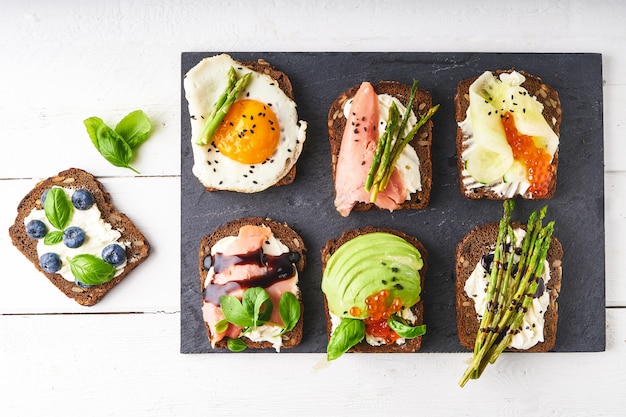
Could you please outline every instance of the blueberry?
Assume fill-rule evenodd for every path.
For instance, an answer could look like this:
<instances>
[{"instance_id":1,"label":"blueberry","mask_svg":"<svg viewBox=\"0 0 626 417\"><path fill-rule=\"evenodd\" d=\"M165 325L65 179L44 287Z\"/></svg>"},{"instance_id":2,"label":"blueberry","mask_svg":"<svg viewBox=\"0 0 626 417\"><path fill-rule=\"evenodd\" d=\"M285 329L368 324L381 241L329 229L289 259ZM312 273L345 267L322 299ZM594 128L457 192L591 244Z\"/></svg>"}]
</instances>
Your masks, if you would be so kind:
<instances>
[{"instance_id":1,"label":"blueberry","mask_svg":"<svg viewBox=\"0 0 626 417\"><path fill-rule=\"evenodd\" d=\"M42 255L39 259L41 268L46 272L50 273L54 273L61 269L61 260L56 253L49 252Z\"/></svg>"},{"instance_id":2,"label":"blueberry","mask_svg":"<svg viewBox=\"0 0 626 417\"><path fill-rule=\"evenodd\" d=\"M45 204L45 200L47 195L50 190L51 189L46 189L42 194L40 199L43 206Z\"/></svg>"},{"instance_id":3,"label":"blueberry","mask_svg":"<svg viewBox=\"0 0 626 417\"><path fill-rule=\"evenodd\" d=\"M38 220L30 220L26 225L26 232L28 236L34 239L38 239L42 238L46 235L47 231L47 226L42 221Z\"/></svg>"},{"instance_id":4,"label":"blueberry","mask_svg":"<svg viewBox=\"0 0 626 417\"><path fill-rule=\"evenodd\" d=\"M82 288L89 288L93 286L91 285L85 284L77 280L75 280L76 285Z\"/></svg>"},{"instance_id":5,"label":"blueberry","mask_svg":"<svg viewBox=\"0 0 626 417\"><path fill-rule=\"evenodd\" d=\"M119 266L123 264L126 260L126 253L124 248L117 244L110 244L103 249L101 255L104 261L115 266Z\"/></svg>"},{"instance_id":6,"label":"blueberry","mask_svg":"<svg viewBox=\"0 0 626 417\"><path fill-rule=\"evenodd\" d=\"M79 227L73 226L66 229L63 233L63 241L65 245L69 248L77 248L81 246L84 242L86 237L84 231Z\"/></svg>"},{"instance_id":7,"label":"blueberry","mask_svg":"<svg viewBox=\"0 0 626 417\"><path fill-rule=\"evenodd\" d=\"M76 209L81 210L87 210L92 207L94 203L94 199L92 194L88 190L80 189L75 191L72 195L71 199L73 204Z\"/></svg>"}]
</instances>

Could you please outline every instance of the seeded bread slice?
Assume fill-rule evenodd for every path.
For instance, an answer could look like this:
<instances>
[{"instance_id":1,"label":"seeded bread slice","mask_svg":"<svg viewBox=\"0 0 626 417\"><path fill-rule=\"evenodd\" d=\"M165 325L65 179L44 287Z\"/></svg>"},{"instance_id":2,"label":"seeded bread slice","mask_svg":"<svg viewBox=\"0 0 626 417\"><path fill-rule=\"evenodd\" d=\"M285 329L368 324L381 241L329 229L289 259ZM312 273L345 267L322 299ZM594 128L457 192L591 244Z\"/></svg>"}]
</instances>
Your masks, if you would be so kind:
<instances>
[{"instance_id":1,"label":"seeded bread slice","mask_svg":"<svg viewBox=\"0 0 626 417\"><path fill-rule=\"evenodd\" d=\"M150 246L147 240L126 215L117 211L112 203L110 194L106 192L103 186L92 174L77 168L71 168L38 183L20 202L17 209L18 214L13 225L8 229L13 245L19 249L53 284L67 296L84 306L91 306L97 303L109 291L123 279L136 267L146 259L150 250ZM86 288L78 286L75 282L66 280L61 274L45 272L41 269L37 249L37 240L29 237L25 231L24 219L30 214L33 209L44 209L41 200L41 194L54 186L76 189L85 189L91 192L104 220L121 233L120 241L130 243L126 248L127 264L121 274L106 283Z\"/></svg>"},{"instance_id":2,"label":"seeded bread slice","mask_svg":"<svg viewBox=\"0 0 626 417\"><path fill-rule=\"evenodd\" d=\"M250 218L241 218L230 221L210 234L204 236L200 244L198 269L200 276L200 287L201 293L203 293L208 275L208 270L203 267L205 257L210 256L212 247L220 240L229 236L237 236L241 227L245 225L263 225L270 228L275 237L292 251L296 252L301 256L296 264L296 268L299 274L304 270L306 263L306 256L307 250L303 240L297 233L286 224L277 222L268 218L252 217ZM297 294L300 301L300 318L292 331L283 334L283 344L282 348L291 348L297 346L301 341L303 334L303 316L304 306L302 302L301 294ZM240 339L244 341L249 348L272 348L271 342L255 342L245 337ZM227 348L227 342L226 338L216 343L216 348ZM207 323L205 323L208 337L211 338L211 332ZM201 301L200 308L203 302Z\"/></svg>"},{"instance_id":3,"label":"seeded bread slice","mask_svg":"<svg viewBox=\"0 0 626 417\"><path fill-rule=\"evenodd\" d=\"M476 312L474 302L464 290L465 283L470 276L483 255L493 251L497 239L499 222L491 222L476 227L459 242L456 249L456 306L458 337L462 345L469 349L473 349L479 327L479 323ZM506 349L510 351L537 352L543 352L551 350L554 346L556 341L558 314L557 298L561 289L563 248L557 238L553 237L546 258L549 263L551 278L545 286L550 295L549 304L544 316L545 320L544 329L544 342L539 343L527 350ZM512 228L525 227L519 223L512 223Z\"/></svg>"},{"instance_id":4,"label":"seeded bread slice","mask_svg":"<svg viewBox=\"0 0 626 417\"><path fill-rule=\"evenodd\" d=\"M254 71L268 75L275 80L278 86L291 100L295 100L294 97L293 88L289 77L283 72L273 67L266 61L262 59L258 59L257 61L251 61L241 62L242 65ZM280 179L273 186L278 186L291 184L295 180L296 174L296 164L294 163L291 169ZM219 189L205 186L206 191L219 191Z\"/></svg>"},{"instance_id":5,"label":"seeded bread slice","mask_svg":"<svg viewBox=\"0 0 626 417\"><path fill-rule=\"evenodd\" d=\"M328 261L338 248L347 242L361 235L377 232L384 232L393 234L404 239L415 247L421 255L424 263L420 271L420 284L423 292L425 278L428 267L428 254L424 246L418 239L403 232L393 229L368 226L361 228L353 229L345 231L339 238L329 240L321 251L322 273L325 269ZM390 353L415 352L421 348L422 335L412 339L407 339L405 343L401 345L396 344L376 346L372 346L364 340L347 351L349 352ZM422 325L424 322L424 310L423 299L410 308L417 318L415 325ZM326 321L327 335L328 340L330 340L332 329L331 319L326 296L324 295L324 301Z\"/></svg>"},{"instance_id":6,"label":"seeded bread slice","mask_svg":"<svg viewBox=\"0 0 626 417\"><path fill-rule=\"evenodd\" d=\"M433 122L429 119L418 131L409 145L415 149L420 162L420 174L422 190L412 194L410 199L401 204L399 209L423 209L429 205L432 182L432 156L431 151ZM356 85L342 93L332 104L329 111L327 121L331 152L331 159L333 178L336 182L336 168L343 135L347 120L344 115L343 108L346 101L353 97L361 85ZM382 81L374 85L374 89L377 94L388 94L398 99L406 106L410 97L411 86L392 81ZM413 111L418 119L426 113L432 106L432 99L431 94L424 90L418 88L412 105ZM366 202L357 202L352 211L364 211L374 209L379 209L375 204Z\"/></svg>"},{"instance_id":7,"label":"seeded bread slice","mask_svg":"<svg viewBox=\"0 0 626 417\"><path fill-rule=\"evenodd\" d=\"M454 98L455 106L455 114L457 125L456 146L460 188L462 194L469 199L479 199L484 198L494 200L503 200L507 198L486 187L469 188L465 187L462 180L463 176L464 162L461 154L468 148L464 143L464 135L458 123L466 119L466 113L469 106L469 89L471 85L479 76L463 80L459 84ZM543 116L556 135L560 137L560 128L562 113L558 92L542 82L541 78L521 70L517 70L527 79L520 85L525 89L543 105ZM526 199L551 199L556 191L557 172L559 155L557 149L552 162L554 174L546 195L540 198L534 197L528 192L520 197ZM514 69L508 70L498 70L493 72L496 77L503 73L512 73Z\"/></svg>"}]
</instances>

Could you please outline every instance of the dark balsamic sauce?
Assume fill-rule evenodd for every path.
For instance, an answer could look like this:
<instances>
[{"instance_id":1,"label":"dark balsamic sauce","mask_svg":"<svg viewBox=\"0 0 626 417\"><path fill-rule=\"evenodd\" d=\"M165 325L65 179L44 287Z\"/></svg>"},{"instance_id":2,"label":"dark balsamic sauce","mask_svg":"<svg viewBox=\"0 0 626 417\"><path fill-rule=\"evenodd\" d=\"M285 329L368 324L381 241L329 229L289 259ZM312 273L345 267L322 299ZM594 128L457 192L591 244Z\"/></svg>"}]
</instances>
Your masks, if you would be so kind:
<instances>
[{"instance_id":1,"label":"dark balsamic sauce","mask_svg":"<svg viewBox=\"0 0 626 417\"><path fill-rule=\"evenodd\" d=\"M237 255L225 255L219 252L214 256L208 256L203 260L203 265L207 270L212 265L216 274L238 265L256 265L260 267L266 267L265 273L259 276L255 276L244 280L238 280L230 281L224 284L217 284L211 283L204 290L204 300L209 303L219 306L219 300L221 296L226 295L237 290L255 287L267 288L275 283L292 277L295 273L295 268L294 264L299 261L300 255L296 252L288 252L277 256L273 256L264 254L262 248L248 253Z\"/></svg>"}]
</instances>

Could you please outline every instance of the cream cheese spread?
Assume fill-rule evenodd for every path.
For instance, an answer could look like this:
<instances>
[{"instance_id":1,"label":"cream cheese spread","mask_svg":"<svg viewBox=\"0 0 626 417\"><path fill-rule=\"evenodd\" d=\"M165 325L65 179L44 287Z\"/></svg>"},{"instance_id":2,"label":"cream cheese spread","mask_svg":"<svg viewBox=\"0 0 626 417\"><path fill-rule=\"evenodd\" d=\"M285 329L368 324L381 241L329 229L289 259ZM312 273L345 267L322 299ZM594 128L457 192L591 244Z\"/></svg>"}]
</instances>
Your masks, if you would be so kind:
<instances>
[{"instance_id":1,"label":"cream cheese spread","mask_svg":"<svg viewBox=\"0 0 626 417\"><path fill-rule=\"evenodd\" d=\"M536 344L544 341L543 331L544 329L544 315L548 307L550 296L545 286L550 279L550 269L547 259L544 263L544 271L542 277L544 284L544 292L538 297L533 298L532 302L524 316L520 331L513 334L511 341L508 347L524 350L530 348ZM465 284L464 289L468 296L473 299L478 321L482 319L482 314L486 309L486 294L489 281L489 273L479 262ZM519 228L514 230L515 238L517 247L521 247L521 243L525 233L524 229Z\"/></svg>"},{"instance_id":2,"label":"cream cheese spread","mask_svg":"<svg viewBox=\"0 0 626 417\"><path fill-rule=\"evenodd\" d=\"M91 208L84 210L73 210L73 214L69 226L75 226L79 227L84 231L86 238L83 244L77 248L69 248L62 242L52 245L46 245L43 239L39 239L37 245L37 251L39 256L49 252L57 253L62 262L61 268L57 273L63 276L63 278L69 281L75 281L75 278L71 272L68 259L81 254L90 254L100 258L103 249L110 244L116 243L123 247L128 247L127 242L120 242L121 234L119 231L112 228L111 224L103 220L101 213L95 203ZM43 209L33 209L25 219L23 223L27 224L32 220L41 220L49 230L56 230L48 220ZM116 267L116 271L115 276L120 275L126 265L127 261L124 261L121 265ZM62 188L69 200L74 190L66 188Z\"/></svg>"}]
</instances>

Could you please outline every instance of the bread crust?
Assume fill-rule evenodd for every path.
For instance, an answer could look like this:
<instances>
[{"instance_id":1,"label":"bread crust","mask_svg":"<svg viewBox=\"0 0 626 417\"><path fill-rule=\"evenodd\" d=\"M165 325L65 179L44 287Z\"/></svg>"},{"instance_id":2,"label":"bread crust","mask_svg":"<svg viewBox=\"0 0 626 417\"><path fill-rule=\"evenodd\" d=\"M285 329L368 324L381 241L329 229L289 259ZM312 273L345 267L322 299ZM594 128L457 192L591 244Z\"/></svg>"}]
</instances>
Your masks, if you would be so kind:
<instances>
[{"instance_id":1,"label":"bread crust","mask_svg":"<svg viewBox=\"0 0 626 417\"><path fill-rule=\"evenodd\" d=\"M269 76L276 81L278 86L290 99L295 101L292 84L288 76L283 72L273 67L266 61L262 59L258 59L257 61L249 61L241 62L242 65L252 70ZM296 174L296 163L294 163L291 169L280 179L272 186L278 186L291 184L295 180ZM222 189L204 186L206 190L211 192L216 191L222 191Z\"/></svg>"},{"instance_id":2,"label":"bread crust","mask_svg":"<svg viewBox=\"0 0 626 417\"><path fill-rule=\"evenodd\" d=\"M92 306L102 299L102 297L123 279L136 267L146 259L150 250L150 244L144 236L126 215L117 211L112 203L110 194L106 192L103 186L92 174L77 168L70 168L40 182L22 199L17 208L18 213L13 225L8 229L13 245L29 259L39 271L43 274L60 290L68 297L85 306ZM127 241L131 244L126 250L127 264L121 274L106 283L85 288L78 286L75 282L67 280L57 273L48 273L42 270L39 261L37 250L37 240L29 237L26 232L24 220L33 209L44 209L40 199L43 192L54 186L77 189L85 189L91 192L104 220L121 233L120 241Z\"/></svg>"},{"instance_id":3,"label":"bread crust","mask_svg":"<svg viewBox=\"0 0 626 417\"><path fill-rule=\"evenodd\" d=\"M417 132L414 138L409 144L417 153L420 163L420 174L422 190L412 194L410 199L402 203L398 209L423 209L429 205L432 183L432 135L433 123L431 118ZM345 102L354 96L359 89L360 84L350 88L339 95L330 107L327 120L330 145L333 180L336 181L336 167L344 131L347 120L344 115L343 108ZM377 94L388 94L396 98L406 106L410 97L411 86L392 81L381 81L374 85L374 89ZM412 107L413 111L418 119L432 107L432 95L428 92L418 87ZM374 204L366 202L357 202L352 211L359 211L376 210L381 209Z\"/></svg>"},{"instance_id":4,"label":"bread crust","mask_svg":"<svg viewBox=\"0 0 626 417\"><path fill-rule=\"evenodd\" d=\"M340 246L352 239L365 234L379 232L384 232L396 235L404 239L411 244L420 252L423 262L423 266L420 271L420 285L423 291L425 278L428 268L428 253L423 245L418 239L403 232L396 229L367 226L367 227L345 230L339 238L328 240L326 244L321 250L322 275L329 259ZM415 352L421 348L422 336L411 339L407 339L404 344L400 345L396 344L376 346L372 346L364 340L359 343L348 350L348 352L389 353ZM411 310L417 319L415 325L422 325L424 322L424 303L420 297L420 301L413 306ZM332 326L327 298L323 294L327 334L327 338L330 342Z\"/></svg>"},{"instance_id":5,"label":"bread crust","mask_svg":"<svg viewBox=\"0 0 626 417\"><path fill-rule=\"evenodd\" d=\"M457 124L456 143L460 191L467 199L479 199L484 198L492 200L504 200L508 198L495 192L486 187L479 187L471 189L465 187L462 180L463 176L464 162L461 155L467 147L464 143L463 133L458 123L465 120L467 110L469 106L469 89L471 85L480 75L460 81L454 98L455 108L455 116ZM548 124L559 138L562 113L558 92L547 85L538 77L521 70L516 70L527 79L521 85L543 105L542 115ZM552 162L554 174L546 195L541 197L534 197L528 192L520 197L526 199L549 199L553 197L556 191L557 172L559 156L558 147ZM497 77L503 73L512 73L516 69L491 71Z\"/></svg>"},{"instance_id":6,"label":"bread crust","mask_svg":"<svg viewBox=\"0 0 626 417\"><path fill-rule=\"evenodd\" d=\"M211 233L203 237L200 244L198 269L200 277L200 293L202 294L204 290L208 274L208 270L203 267L203 261L205 257L211 254L211 248L220 240L228 236L237 236L241 227L247 225L263 225L270 228L274 236L292 251L297 252L301 257L295 265L298 273L302 273L306 265L306 256L307 250L303 240L297 232L296 232L285 223L279 223L268 218L254 217L235 219L225 224ZM297 295L300 305L300 317L294 329L288 332L283 335L283 346L281 347L286 349L295 347L301 342L303 335L303 325L304 307L302 300L301 293ZM259 349L274 347L270 342L255 342L245 337L240 339L245 342L248 348ZM227 348L227 340L225 338L216 343L216 348ZM205 321L205 326L209 340L211 337L211 332L207 323ZM204 301L201 301L200 307L202 307Z\"/></svg>"},{"instance_id":7,"label":"bread crust","mask_svg":"<svg viewBox=\"0 0 626 417\"><path fill-rule=\"evenodd\" d=\"M465 283L470 276L483 255L493 251L497 238L499 226L499 222L490 222L476 227L459 242L456 249L456 261L455 265L456 279L455 283L456 293L456 310L458 337L461 344L472 351L479 327L474 301L464 290ZM538 343L529 349L523 350L508 348L507 351L533 352L545 352L554 348L556 340L558 316L558 307L557 298L560 292L562 276L562 268L563 248L557 238L553 237L546 258L550 266L551 278L545 286L550 295L550 300L544 316L545 320L544 329L544 342ZM515 229L520 227L525 229L525 225L513 221L511 225Z\"/></svg>"}]
</instances>

